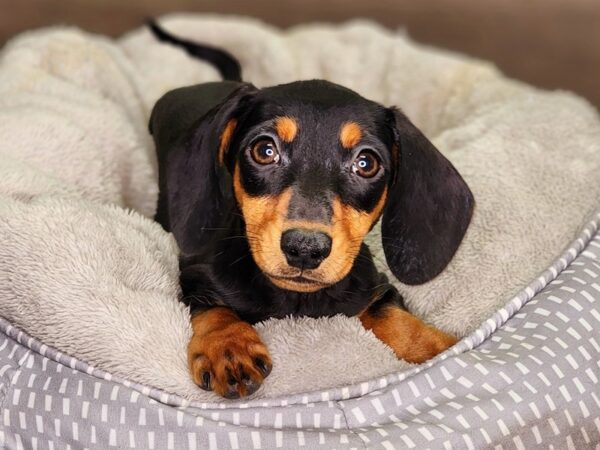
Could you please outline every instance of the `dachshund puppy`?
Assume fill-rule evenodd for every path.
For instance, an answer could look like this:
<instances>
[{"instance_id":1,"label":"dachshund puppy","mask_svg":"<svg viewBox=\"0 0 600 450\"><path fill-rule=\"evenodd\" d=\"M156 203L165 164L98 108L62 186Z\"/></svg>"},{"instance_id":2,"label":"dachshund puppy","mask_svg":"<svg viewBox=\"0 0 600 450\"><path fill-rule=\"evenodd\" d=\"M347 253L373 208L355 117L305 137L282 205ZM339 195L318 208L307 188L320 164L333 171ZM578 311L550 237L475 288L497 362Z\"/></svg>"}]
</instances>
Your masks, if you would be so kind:
<instances>
[{"instance_id":1,"label":"dachshund puppy","mask_svg":"<svg viewBox=\"0 0 600 450\"><path fill-rule=\"evenodd\" d=\"M152 24L155 35L215 64L229 80L171 90L156 103L149 121L158 156L160 194L156 219L173 234L181 250L180 264L183 301L191 307L193 335L188 348L189 369L196 385L230 399L253 394L273 367L268 351L252 325L272 317L301 316L317 317L338 315L355 316L403 360L422 363L455 343L456 339L424 323L403 309L401 296L376 269L364 237L382 217L382 244L389 267L401 283L424 284L442 271L454 255L470 222L475 199L457 171L401 111L367 100L351 90L324 80L301 81L260 89L239 80L239 64L225 52L178 39Z\"/></svg>"}]
</instances>

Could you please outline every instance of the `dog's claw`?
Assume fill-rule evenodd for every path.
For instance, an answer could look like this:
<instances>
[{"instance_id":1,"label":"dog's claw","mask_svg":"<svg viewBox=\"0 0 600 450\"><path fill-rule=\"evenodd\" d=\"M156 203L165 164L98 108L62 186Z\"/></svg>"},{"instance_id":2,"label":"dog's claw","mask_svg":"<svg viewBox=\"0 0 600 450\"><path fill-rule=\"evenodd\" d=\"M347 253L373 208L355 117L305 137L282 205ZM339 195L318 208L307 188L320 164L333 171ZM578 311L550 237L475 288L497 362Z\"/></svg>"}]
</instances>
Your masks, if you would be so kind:
<instances>
[{"instance_id":1,"label":"dog's claw","mask_svg":"<svg viewBox=\"0 0 600 450\"><path fill-rule=\"evenodd\" d=\"M231 386L223 395L224 398L229 399L236 399L240 398L240 394L237 390L236 388L237 384L236 386Z\"/></svg>"},{"instance_id":2,"label":"dog's claw","mask_svg":"<svg viewBox=\"0 0 600 450\"><path fill-rule=\"evenodd\" d=\"M212 390L211 385L211 376L210 372L206 371L202 374L202 382L200 385L201 389L209 391Z\"/></svg>"},{"instance_id":3,"label":"dog's claw","mask_svg":"<svg viewBox=\"0 0 600 450\"><path fill-rule=\"evenodd\" d=\"M264 377L268 376L270 373L272 369L272 365L268 363L265 362L262 358L258 357L254 359L254 363L255 365L260 371Z\"/></svg>"},{"instance_id":4,"label":"dog's claw","mask_svg":"<svg viewBox=\"0 0 600 450\"><path fill-rule=\"evenodd\" d=\"M232 374L230 369L228 369L226 370L227 374L227 382L229 386L236 386L237 384L237 380Z\"/></svg>"},{"instance_id":5,"label":"dog's claw","mask_svg":"<svg viewBox=\"0 0 600 450\"><path fill-rule=\"evenodd\" d=\"M243 383L248 384L251 380L250 376L248 375L244 369L244 365L240 364L238 370L239 370L240 378Z\"/></svg>"},{"instance_id":6,"label":"dog's claw","mask_svg":"<svg viewBox=\"0 0 600 450\"><path fill-rule=\"evenodd\" d=\"M261 385L252 381L248 381L250 382L246 383L246 390L247 394L245 395L250 395L257 391L260 386Z\"/></svg>"}]
</instances>

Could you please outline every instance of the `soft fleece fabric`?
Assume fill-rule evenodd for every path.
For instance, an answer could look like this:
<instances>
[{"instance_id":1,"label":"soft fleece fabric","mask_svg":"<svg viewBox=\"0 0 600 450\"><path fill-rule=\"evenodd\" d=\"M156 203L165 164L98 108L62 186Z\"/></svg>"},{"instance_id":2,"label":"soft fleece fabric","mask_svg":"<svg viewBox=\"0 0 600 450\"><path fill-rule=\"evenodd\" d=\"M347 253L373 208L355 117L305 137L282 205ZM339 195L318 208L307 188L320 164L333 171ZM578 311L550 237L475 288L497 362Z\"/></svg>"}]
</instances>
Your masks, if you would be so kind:
<instances>
[{"instance_id":1,"label":"soft fleece fabric","mask_svg":"<svg viewBox=\"0 0 600 450\"><path fill-rule=\"evenodd\" d=\"M172 237L151 220L157 196L155 157L145 125L153 102L166 91L179 86L218 79L214 69L172 47L158 43L143 29L116 41L65 27L25 33L5 46L0 63L0 314L41 340L114 374L199 400L215 399L190 383L184 353L190 333L188 312L178 302L177 249ZM462 336L475 328L551 262L597 206L600 195L600 121L596 111L583 100L567 92L544 92L505 78L492 65L417 45L400 33L391 33L371 24L357 22L339 27L319 25L302 27L283 32L247 19L187 15L167 17L162 24L180 35L228 49L241 60L245 79L262 86L309 78L325 78L347 86L376 101L401 107L451 160L472 188L478 205L464 242L448 268L436 279L420 287L399 285L411 310L433 324ZM339 386L399 370L407 366L354 319L338 317L330 319L270 321L258 327L274 357L275 369L255 396L266 397ZM384 264L376 229L369 238L383 269Z\"/></svg>"}]
</instances>

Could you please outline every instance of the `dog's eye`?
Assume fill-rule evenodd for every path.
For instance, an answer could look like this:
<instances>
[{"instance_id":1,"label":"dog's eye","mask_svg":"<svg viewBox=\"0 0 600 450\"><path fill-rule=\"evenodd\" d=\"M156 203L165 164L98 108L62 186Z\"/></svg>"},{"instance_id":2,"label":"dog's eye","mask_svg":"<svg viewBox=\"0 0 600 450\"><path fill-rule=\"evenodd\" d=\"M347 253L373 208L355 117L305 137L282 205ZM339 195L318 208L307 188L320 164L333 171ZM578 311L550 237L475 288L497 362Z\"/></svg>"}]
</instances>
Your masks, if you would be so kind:
<instances>
[{"instance_id":1,"label":"dog's eye","mask_svg":"<svg viewBox=\"0 0 600 450\"><path fill-rule=\"evenodd\" d=\"M379 160L377 158L371 151L366 150L361 152L354 161L352 168L353 172L360 176L364 178L371 178L379 172L380 166Z\"/></svg>"},{"instance_id":2,"label":"dog's eye","mask_svg":"<svg viewBox=\"0 0 600 450\"><path fill-rule=\"evenodd\" d=\"M279 153L274 142L270 139L262 139L253 144L250 153L253 160L257 163L262 165L266 165L276 163L279 161L280 157Z\"/></svg>"}]
</instances>

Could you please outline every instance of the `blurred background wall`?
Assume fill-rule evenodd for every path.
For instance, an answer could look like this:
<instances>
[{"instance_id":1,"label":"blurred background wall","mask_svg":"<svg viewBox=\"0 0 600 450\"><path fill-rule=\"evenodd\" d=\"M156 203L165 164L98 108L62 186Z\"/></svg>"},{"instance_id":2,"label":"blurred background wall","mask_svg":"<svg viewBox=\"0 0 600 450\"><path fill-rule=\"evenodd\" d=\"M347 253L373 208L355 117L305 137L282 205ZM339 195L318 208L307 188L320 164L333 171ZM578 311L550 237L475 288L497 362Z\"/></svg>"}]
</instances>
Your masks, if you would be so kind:
<instances>
[{"instance_id":1,"label":"blurred background wall","mask_svg":"<svg viewBox=\"0 0 600 450\"><path fill-rule=\"evenodd\" d=\"M91 31L117 36L127 30L140 25L146 17L177 11L210 12L253 16L282 27L313 21L339 22L358 17L372 19L392 29L403 26L414 39L422 42L462 52L493 61L508 75L542 87L553 89L560 88L572 90L588 98L598 107L600 103L600 0L278 0L15 0L0 0L0 45L15 34L27 29L55 24L73 24Z\"/></svg>"}]
</instances>

